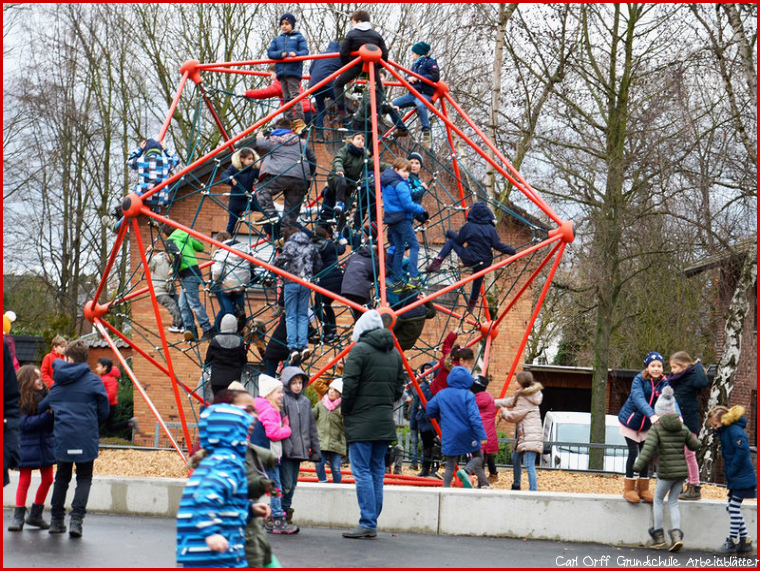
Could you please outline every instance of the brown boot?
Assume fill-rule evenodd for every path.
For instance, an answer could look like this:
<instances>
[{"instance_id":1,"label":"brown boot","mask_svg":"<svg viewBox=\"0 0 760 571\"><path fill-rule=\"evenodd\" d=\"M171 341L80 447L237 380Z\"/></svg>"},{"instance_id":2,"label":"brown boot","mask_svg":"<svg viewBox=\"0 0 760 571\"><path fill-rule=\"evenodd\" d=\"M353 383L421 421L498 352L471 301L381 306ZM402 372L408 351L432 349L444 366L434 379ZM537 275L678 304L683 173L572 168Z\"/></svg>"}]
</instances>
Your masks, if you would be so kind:
<instances>
[{"instance_id":1,"label":"brown boot","mask_svg":"<svg viewBox=\"0 0 760 571\"><path fill-rule=\"evenodd\" d=\"M699 485L687 484L686 488L679 496L679 500L690 501L696 501L701 500L701 486Z\"/></svg>"},{"instance_id":2,"label":"brown boot","mask_svg":"<svg viewBox=\"0 0 760 571\"><path fill-rule=\"evenodd\" d=\"M653 493L649 491L650 478L640 478L636 481L638 482L637 488L639 497L643 502L647 503L652 504L654 499Z\"/></svg>"},{"instance_id":3,"label":"brown boot","mask_svg":"<svg viewBox=\"0 0 760 571\"><path fill-rule=\"evenodd\" d=\"M630 478L624 478L624 490L623 495L624 499L630 503L636 504L640 503L640 498L636 490L636 484L637 480Z\"/></svg>"}]
</instances>

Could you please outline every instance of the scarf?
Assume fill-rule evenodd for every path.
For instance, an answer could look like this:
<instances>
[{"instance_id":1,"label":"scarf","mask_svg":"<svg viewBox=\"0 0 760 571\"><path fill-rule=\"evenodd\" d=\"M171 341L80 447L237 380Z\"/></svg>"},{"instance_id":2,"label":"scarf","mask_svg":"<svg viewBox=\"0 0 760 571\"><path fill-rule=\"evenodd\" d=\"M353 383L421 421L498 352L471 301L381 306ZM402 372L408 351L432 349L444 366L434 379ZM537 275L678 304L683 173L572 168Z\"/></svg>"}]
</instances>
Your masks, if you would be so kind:
<instances>
[{"instance_id":1,"label":"scarf","mask_svg":"<svg viewBox=\"0 0 760 571\"><path fill-rule=\"evenodd\" d=\"M337 408L341 403L342 398L338 398L334 401L330 400L328 395L326 394L322 397L322 402L329 412L331 412Z\"/></svg>"}]
</instances>

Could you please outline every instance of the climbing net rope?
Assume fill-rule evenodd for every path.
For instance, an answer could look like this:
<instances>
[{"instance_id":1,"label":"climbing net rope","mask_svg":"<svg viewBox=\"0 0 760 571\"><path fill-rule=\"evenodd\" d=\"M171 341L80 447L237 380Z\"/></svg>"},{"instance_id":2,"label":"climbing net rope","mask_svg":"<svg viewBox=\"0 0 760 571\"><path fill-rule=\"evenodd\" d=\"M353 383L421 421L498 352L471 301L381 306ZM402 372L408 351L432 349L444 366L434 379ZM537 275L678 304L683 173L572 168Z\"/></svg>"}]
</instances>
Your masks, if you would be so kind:
<instances>
[{"instance_id":1,"label":"climbing net rope","mask_svg":"<svg viewBox=\"0 0 760 571\"><path fill-rule=\"evenodd\" d=\"M302 366L312 380L340 376L342 361L351 349L352 316L373 308L388 317L396 329L416 309L423 306L436 315L411 348L404 351L397 341L411 385L425 405L425 400L412 364L441 361L441 342L450 331L459 330L461 345L474 348L480 371L486 375L500 328L526 292L531 296L537 276L549 271L498 393L504 397L566 244L573 240L572 223L560 219L452 98L444 82L433 83L396 63L382 60L375 46L364 45L350 62L282 106L239 98L212 85L217 74L267 75L260 70L271 60L205 64L190 60L181 67L182 77L174 100L158 137L163 140L189 80L195 84L193 125L183 167L141 197L131 193L121 204L124 220L93 300L99 300L124 241L133 236L133 263L127 286L108 303L88 302L85 313L110 345L173 447L184 457L185 453L148 392L116 348L114 338L119 338L170 381L182 435L188 447L192 442L189 427L209 398L208 368L204 366L203 343L167 335L149 266L148 245L155 256L171 250L159 228L161 224L181 230L210 248L198 253L198 264L205 277L214 263L213 252L222 252L225 273L239 271L246 276L242 285L225 286L222 280L204 280L200 298L211 319L224 313L223 297L237 294L235 308L249 353L243 380L255 393L258 375L265 371L267 355L286 362L288 352L282 336L286 324L278 309L282 305L280 279L287 278L316 292L310 341L316 349ZM256 193L289 173L284 172L256 185L256 190L239 195L245 206L230 209L232 188L225 171L232 152L252 144L255 133L319 91L353 66L363 66L363 75L348 88L358 102L355 109L339 93L327 101L324 128L308 127L300 134L301 161L295 167L314 172L306 199L294 214L301 229L312 234L319 225L334 226L337 261L306 282L276 267L278 230L276 224L257 224L252 217L261 210ZM423 158L419 178L428 186L420 201L430 216L427 222L414 224L419 243L420 289L395 293L387 270L387 240L382 229L381 165L416 152ZM442 248L448 231L459 231L474 202L485 202L501 221L499 229L517 229L524 242L512 244L517 254L496 256L491 264L464 267L453 252L438 272L423 272ZM347 135L364 132L368 151L360 178L352 181L352 202L337 216L325 182L333 166L310 158L307 149L322 146L332 155L343 146ZM364 245L375 267L371 301L363 305L319 285ZM512 205L496 202L478 181L477 164L472 171L459 150L462 146L506 180L541 212L540 218ZM384 118L385 111L393 112L386 95L391 88L406 90L423 102L430 116L436 145L420 144L415 107L402 116L405 132ZM252 124L230 137L214 106L222 97L244 106L239 115L252 114ZM239 244L224 243L207 235L209 210L235 215L233 236ZM130 336L109 324L106 314L117 314L129 321L136 303L150 308L155 320L130 319ZM202 120L210 115L225 142L213 149L205 147ZM151 210L145 201L167 186L171 199L165 216ZM197 377L183 378L174 371L181 359L197 364ZM435 95L424 98L407 79L411 77L435 88ZM326 308L335 311L335 333L325 334ZM479 287L478 304L467 308L473 282ZM290 59L338 58L338 53ZM267 155L259 156L248 169L258 168ZM389 80L380 83L377 73L380 68ZM290 214L276 203L280 216Z\"/></svg>"}]
</instances>

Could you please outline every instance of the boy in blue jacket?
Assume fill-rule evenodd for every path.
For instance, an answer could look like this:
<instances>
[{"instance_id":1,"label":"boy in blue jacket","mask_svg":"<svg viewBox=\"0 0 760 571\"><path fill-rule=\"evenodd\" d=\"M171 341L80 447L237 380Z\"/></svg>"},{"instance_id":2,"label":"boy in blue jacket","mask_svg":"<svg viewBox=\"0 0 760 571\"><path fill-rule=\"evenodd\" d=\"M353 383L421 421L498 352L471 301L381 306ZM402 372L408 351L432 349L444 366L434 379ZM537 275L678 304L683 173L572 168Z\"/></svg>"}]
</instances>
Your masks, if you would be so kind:
<instances>
[{"instance_id":1,"label":"boy in blue jacket","mask_svg":"<svg viewBox=\"0 0 760 571\"><path fill-rule=\"evenodd\" d=\"M495 227L496 217L485 202L476 202L468 213L466 222L458 232L449 229L445 235L448 240L438 255L426 269L428 273L439 271L442 263L453 249L466 267L471 267L475 273L493 264L493 248L507 255L514 255L517 251L512 247L501 242ZM474 279L467 309L470 312L474 311L484 277Z\"/></svg>"},{"instance_id":2,"label":"boy in blue jacket","mask_svg":"<svg viewBox=\"0 0 760 571\"><path fill-rule=\"evenodd\" d=\"M432 57L428 55L431 47L428 43L420 41L414 44L411 49L413 56L412 72L434 83L438 82L440 78L440 72L437 61ZM416 106L422 132L424 146L429 147L432 143L430 124L427 107L423 101L410 92L393 100L392 105L400 108L404 108ZM419 80L414 76L408 76L407 79L413 86L428 102L432 101L432 97L435 92L435 87ZM399 120L395 125L401 129L405 129L403 122Z\"/></svg>"},{"instance_id":3,"label":"boy in blue jacket","mask_svg":"<svg viewBox=\"0 0 760 571\"><path fill-rule=\"evenodd\" d=\"M295 30L296 17L290 13L284 13L280 19L279 26L282 33L273 39L268 49L268 58L275 60L282 60L287 57L305 56L309 54L308 46L305 38L299 31ZM280 63L276 64L276 74L282 88L284 105L299 95L299 91L302 75L303 61ZM294 122L295 132L300 132L305 126L302 105L296 105L285 111L285 115Z\"/></svg>"},{"instance_id":4,"label":"boy in blue jacket","mask_svg":"<svg viewBox=\"0 0 760 571\"><path fill-rule=\"evenodd\" d=\"M447 457L443 483L443 487L450 487L458 455L472 455L464 469L468 474L473 471L477 474L479 488L490 488L483 466L483 459L481 449L481 441L488 440L474 395L469 390L473 383L472 375L465 367L457 366L452 369L447 378L448 387L440 391L428 402L425 410L428 417L440 421L442 444L442 453Z\"/></svg>"},{"instance_id":5,"label":"boy in blue jacket","mask_svg":"<svg viewBox=\"0 0 760 571\"><path fill-rule=\"evenodd\" d=\"M384 212L384 221L388 226L388 240L394 251L391 260L391 277L395 280L392 287L394 293L420 288L420 283L418 265L418 257L420 246L413 229L412 218L418 214L423 222L428 220L429 216L422 206L412 201L411 190L407 183L412 166L408 160L401 158L396 158L392 164L392 168L384 171L381 176L382 193ZM405 245L409 245L409 282L404 284L402 268Z\"/></svg>"},{"instance_id":6,"label":"boy in blue jacket","mask_svg":"<svg viewBox=\"0 0 760 571\"><path fill-rule=\"evenodd\" d=\"M99 425L109 417L110 407L105 386L99 377L91 372L88 364L89 348L83 340L77 340L67 345L64 354L65 360L55 360L53 366L54 383L48 394L39 404L38 413L52 408L54 416L55 455L57 462L55 479L51 501L51 518L49 534L65 533L65 500L75 463L77 484L72 502L69 535L75 537L82 537L82 526L91 487L94 461L98 456L99 446Z\"/></svg>"}]
</instances>

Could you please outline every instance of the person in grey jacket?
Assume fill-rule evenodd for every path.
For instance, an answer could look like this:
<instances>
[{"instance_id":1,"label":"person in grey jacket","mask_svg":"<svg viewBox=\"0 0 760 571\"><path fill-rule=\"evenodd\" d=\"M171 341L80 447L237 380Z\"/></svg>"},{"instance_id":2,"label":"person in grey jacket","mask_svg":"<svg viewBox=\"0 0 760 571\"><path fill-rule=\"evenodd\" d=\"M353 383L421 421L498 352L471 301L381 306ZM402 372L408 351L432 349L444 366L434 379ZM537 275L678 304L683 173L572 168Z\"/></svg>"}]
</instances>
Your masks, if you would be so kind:
<instances>
[{"instance_id":1,"label":"person in grey jacket","mask_svg":"<svg viewBox=\"0 0 760 571\"><path fill-rule=\"evenodd\" d=\"M282 229L296 225L301 205L316 171L317 160L314 152L292 129L292 125L289 119L282 117L274 124L275 128L267 138L261 132L256 137L255 148L264 155L260 173L260 185L255 193L260 205L265 214L253 223L260 224L275 224L278 220L272 197L282 191L284 198L284 214L281 223Z\"/></svg>"},{"instance_id":2,"label":"person in grey jacket","mask_svg":"<svg viewBox=\"0 0 760 571\"><path fill-rule=\"evenodd\" d=\"M291 435L282 442L283 453L280 468L280 473L282 489L282 507L286 514L287 523L292 523L293 509L291 505L297 483L301 461L317 462L321 460L321 452L316 422L311 405L311 401L303 393L309 379L305 372L297 367L290 366L284 368L281 375L284 390L283 413L289 420Z\"/></svg>"},{"instance_id":3,"label":"person in grey jacket","mask_svg":"<svg viewBox=\"0 0 760 571\"><path fill-rule=\"evenodd\" d=\"M177 301L177 297L173 271L173 261L170 253L166 251L158 251L154 250L153 246L149 245L146 251L146 255L157 301L167 309L172 318L172 323L169 328L169 332L176 333L183 333L183 328L181 314ZM167 242L167 247L176 248L172 242Z\"/></svg>"}]
</instances>

